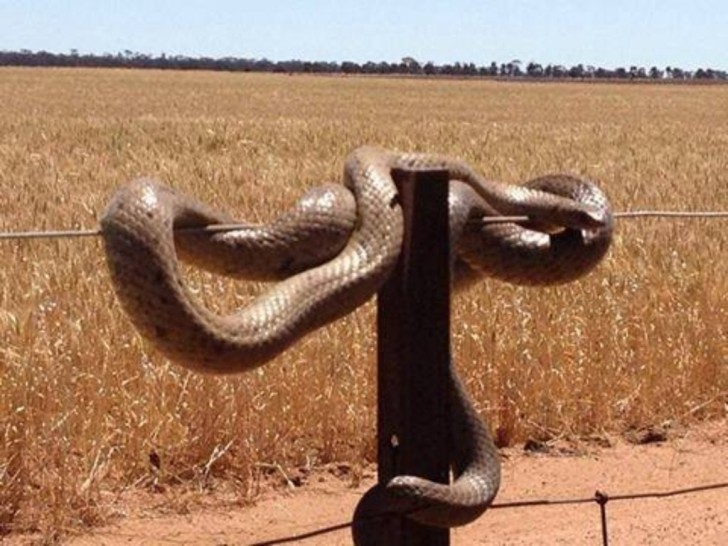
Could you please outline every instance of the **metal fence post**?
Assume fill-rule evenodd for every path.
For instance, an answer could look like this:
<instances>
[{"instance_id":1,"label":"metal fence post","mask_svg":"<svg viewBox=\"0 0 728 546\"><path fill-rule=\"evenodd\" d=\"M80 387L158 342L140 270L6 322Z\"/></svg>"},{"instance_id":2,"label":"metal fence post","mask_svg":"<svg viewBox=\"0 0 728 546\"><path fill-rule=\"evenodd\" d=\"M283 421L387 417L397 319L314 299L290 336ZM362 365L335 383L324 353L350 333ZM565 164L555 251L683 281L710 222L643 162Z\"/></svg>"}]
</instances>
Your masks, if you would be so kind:
<instances>
[{"instance_id":1,"label":"metal fence post","mask_svg":"<svg viewBox=\"0 0 728 546\"><path fill-rule=\"evenodd\" d=\"M448 421L449 417L448 369L450 358L450 284L448 206L448 172L443 170L403 170L393 172L404 213L405 235L401 257L396 270L378 294L378 481L385 485L394 475L411 474L444 483L449 481ZM448 530L424 526L399 517L396 522L389 522L385 544L393 546L446 546L450 544Z\"/></svg>"}]
</instances>

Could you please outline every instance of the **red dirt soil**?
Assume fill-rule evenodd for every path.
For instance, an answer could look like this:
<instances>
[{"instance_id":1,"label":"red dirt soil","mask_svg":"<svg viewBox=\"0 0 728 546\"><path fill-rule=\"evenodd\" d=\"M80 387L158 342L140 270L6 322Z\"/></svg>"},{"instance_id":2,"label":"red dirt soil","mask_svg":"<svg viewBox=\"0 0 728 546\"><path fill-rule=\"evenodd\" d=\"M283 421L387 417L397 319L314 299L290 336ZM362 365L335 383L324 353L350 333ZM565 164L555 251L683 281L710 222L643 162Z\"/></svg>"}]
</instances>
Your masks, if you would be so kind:
<instances>
[{"instance_id":1,"label":"red dirt soil","mask_svg":"<svg viewBox=\"0 0 728 546\"><path fill-rule=\"evenodd\" d=\"M357 487L351 487L351 480L334 477L331 473L319 472L307 476L302 486L288 492L274 489L265 492L254 506L235 508L216 506L214 498L184 515L160 513L159 507L166 494L138 494L120 498L121 511L129 515L116 523L70 539L68 543L78 546L97 545L141 545L301 544L307 546L351 544L350 529L345 528L314 534L319 530L347 523L359 498L374 481L371 470ZM674 432L667 441L642 435L640 440L653 442L636 445L620 439L603 448L604 440L573 445L565 442L550 446L547 453L527 453L522 449L504 450L503 484L496 503L522 500L580 498L593 497L597 489L610 495L666 491L728 481L728 420L723 420L694 427L679 434ZM611 501L606 505L610 545L658 544L663 545L728 545L728 487L662 498ZM493 509L476 522L452 532L452 545L601 544L600 510L596 503Z\"/></svg>"}]
</instances>

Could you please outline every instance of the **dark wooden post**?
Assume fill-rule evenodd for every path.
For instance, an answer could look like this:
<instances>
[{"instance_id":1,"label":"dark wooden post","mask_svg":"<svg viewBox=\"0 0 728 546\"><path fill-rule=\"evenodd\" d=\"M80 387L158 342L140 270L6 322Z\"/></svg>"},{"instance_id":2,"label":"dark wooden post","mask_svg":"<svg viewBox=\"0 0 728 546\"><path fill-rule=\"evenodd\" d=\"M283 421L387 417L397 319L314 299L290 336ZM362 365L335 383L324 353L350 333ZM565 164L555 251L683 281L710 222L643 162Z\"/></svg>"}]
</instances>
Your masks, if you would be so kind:
<instances>
[{"instance_id":1,"label":"dark wooden post","mask_svg":"<svg viewBox=\"0 0 728 546\"><path fill-rule=\"evenodd\" d=\"M404 213L405 236L401 258L396 270L378 294L378 482L385 485L395 475L415 475L442 483L449 482L448 419L449 415L448 370L450 355L450 287L448 205L448 173L442 170L401 170L394 173ZM402 518L386 526L392 532L382 544L401 546L449 546L449 530L427 527Z\"/></svg>"}]
</instances>

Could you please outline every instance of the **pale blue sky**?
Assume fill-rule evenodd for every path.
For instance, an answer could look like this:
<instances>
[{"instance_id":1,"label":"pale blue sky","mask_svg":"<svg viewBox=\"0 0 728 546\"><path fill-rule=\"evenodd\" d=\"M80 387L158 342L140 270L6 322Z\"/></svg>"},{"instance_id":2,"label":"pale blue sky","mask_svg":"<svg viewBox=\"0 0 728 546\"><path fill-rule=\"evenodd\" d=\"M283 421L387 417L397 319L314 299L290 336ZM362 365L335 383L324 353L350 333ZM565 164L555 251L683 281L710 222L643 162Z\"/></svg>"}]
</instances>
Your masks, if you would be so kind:
<instances>
[{"instance_id":1,"label":"pale blue sky","mask_svg":"<svg viewBox=\"0 0 728 546\"><path fill-rule=\"evenodd\" d=\"M84 53L115 53L126 49L151 54L176 54L257 58L338 61L397 61L404 56L438 63L473 62L479 65L514 60L571 65L580 63L611 67L635 65L650 67L671 65L689 69L708 67L728 70L728 0L490 0L384 0L241 1L227 0L0 0L0 50L28 49L67 52L73 47Z\"/></svg>"}]
</instances>

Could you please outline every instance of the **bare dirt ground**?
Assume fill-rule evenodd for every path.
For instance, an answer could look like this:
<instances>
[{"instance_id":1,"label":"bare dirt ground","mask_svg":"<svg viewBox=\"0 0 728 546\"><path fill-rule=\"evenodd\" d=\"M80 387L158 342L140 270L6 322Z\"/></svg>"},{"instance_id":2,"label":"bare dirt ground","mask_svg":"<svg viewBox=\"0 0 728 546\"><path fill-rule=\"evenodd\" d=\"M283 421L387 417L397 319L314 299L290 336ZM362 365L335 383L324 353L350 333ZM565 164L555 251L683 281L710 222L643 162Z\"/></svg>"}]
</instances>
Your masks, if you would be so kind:
<instances>
[{"instance_id":1,"label":"bare dirt ground","mask_svg":"<svg viewBox=\"0 0 728 546\"><path fill-rule=\"evenodd\" d=\"M170 492L159 494L137 492L119 500L124 518L112 525L69 539L68 543L78 546L137 544L261 545L266 544L343 545L351 543L350 529L346 527L359 497L373 482L373 469L358 486L352 487L350 478L339 478L325 472L312 473L294 491L268 490L252 507L225 507L225 502L216 503L214 496L183 514L163 514L160 509ZM665 441L658 435L638 435L631 440L645 442L636 444L620 439L597 439L576 444L562 442L546 447L546 453L513 449L504 451L503 486L496 502L503 503L520 500L592 497L597 489L611 495L673 490L728 481L728 420L723 420L680 431L670 431ZM613 545L655 544L668 545L728 545L728 487L662 498L610 501L607 505L609 543ZM452 532L452 545L601 544L600 510L596 503L493 509L475 523Z\"/></svg>"}]
</instances>

